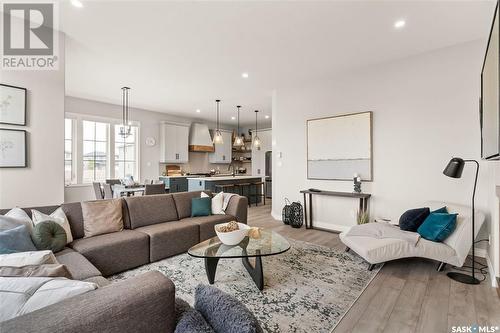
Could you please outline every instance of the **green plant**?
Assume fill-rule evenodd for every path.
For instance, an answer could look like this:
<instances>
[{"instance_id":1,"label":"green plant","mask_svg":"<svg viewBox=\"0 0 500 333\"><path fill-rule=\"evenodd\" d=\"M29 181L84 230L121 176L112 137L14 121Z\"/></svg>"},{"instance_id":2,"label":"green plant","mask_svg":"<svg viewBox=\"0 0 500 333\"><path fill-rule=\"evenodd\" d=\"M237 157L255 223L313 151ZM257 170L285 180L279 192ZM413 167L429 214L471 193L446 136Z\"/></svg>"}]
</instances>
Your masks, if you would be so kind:
<instances>
[{"instance_id":1,"label":"green plant","mask_svg":"<svg viewBox=\"0 0 500 333\"><path fill-rule=\"evenodd\" d=\"M357 224L365 224L369 222L369 215L367 211L359 211L358 209L357 214Z\"/></svg>"}]
</instances>

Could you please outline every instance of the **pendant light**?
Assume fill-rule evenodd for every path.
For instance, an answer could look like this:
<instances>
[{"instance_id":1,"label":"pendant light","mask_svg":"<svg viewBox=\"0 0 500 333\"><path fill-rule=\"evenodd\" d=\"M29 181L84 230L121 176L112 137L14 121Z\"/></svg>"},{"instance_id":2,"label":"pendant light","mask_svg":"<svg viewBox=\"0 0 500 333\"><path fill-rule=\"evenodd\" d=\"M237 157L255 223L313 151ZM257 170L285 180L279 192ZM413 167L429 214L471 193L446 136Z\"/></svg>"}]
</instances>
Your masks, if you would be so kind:
<instances>
[{"instance_id":1,"label":"pendant light","mask_svg":"<svg viewBox=\"0 0 500 333\"><path fill-rule=\"evenodd\" d=\"M223 139L219 126L219 107L220 101L218 98L216 101L216 110L217 114L216 125L216 129L215 134L213 139L213 143L216 144L223 144Z\"/></svg>"},{"instance_id":2,"label":"pendant light","mask_svg":"<svg viewBox=\"0 0 500 333\"><path fill-rule=\"evenodd\" d=\"M240 147L244 145L244 143L242 138L240 135L240 110L241 106L237 106L237 131L236 136L234 141L233 146L238 147Z\"/></svg>"},{"instance_id":3,"label":"pendant light","mask_svg":"<svg viewBox=\"0 0 500 333\"><path fill-rule=\"evenodd\" d=\"M119 131L119 135L124 138L127 138L131 133L130 119L129 116L130 116L129 111L129 94L130 88L128 87L122 87L122 124Z\"/></svg>"},{"instance_id":4,"label":"pendant light","mask_svg":"<svg viewBox=\"0 0 500 333\"><path fill-rule=\"evenodd\" d=\"M260 148L261 146L261 141L259 137L258 136L258 126L257 122L258 110L255 110L255 135L253 140L253 144L255 148Z\"/></svg>"}]
</instances>

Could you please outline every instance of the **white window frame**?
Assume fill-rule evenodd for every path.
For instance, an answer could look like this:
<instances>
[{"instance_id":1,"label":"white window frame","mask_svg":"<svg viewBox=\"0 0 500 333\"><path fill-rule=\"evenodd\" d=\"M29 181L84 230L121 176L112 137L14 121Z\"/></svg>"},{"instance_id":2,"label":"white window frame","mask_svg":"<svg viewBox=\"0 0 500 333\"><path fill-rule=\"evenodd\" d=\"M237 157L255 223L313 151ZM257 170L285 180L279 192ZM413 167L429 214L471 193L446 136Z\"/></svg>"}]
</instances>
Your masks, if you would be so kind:
<instances>
[{"instance_id":1,"label":"white window frame","mask_svg":"<svg viewBox=\"0 0 500 333\"><path fill-rule=\"evenodd\" d=\"M99 122L108 124L107 151L108 151L106 177L111 179L115 178L115 139L114 126L122 124L121 119L82 114L66 112L65 114L65 118L73 120L72 143L73 143L72 162L72 169L74 174L76 170L76 184L66 184L67 187L76 186L87 186L92 184L90 183L83 183L83 121L88 121ZM140 122L131 120L130 125L137 127L136 142L136 153L137 181L140 181L141 177L141 135L141 129Z\"/></svg>"}]
</instances>

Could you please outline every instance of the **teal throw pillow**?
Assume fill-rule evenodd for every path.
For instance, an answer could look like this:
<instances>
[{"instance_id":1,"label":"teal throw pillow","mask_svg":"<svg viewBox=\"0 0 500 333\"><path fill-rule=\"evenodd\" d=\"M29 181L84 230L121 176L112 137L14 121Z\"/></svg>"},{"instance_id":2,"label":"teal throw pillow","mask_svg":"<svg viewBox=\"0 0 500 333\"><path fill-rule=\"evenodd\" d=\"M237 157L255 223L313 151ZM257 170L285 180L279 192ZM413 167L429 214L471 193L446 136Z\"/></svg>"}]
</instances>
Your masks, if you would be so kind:
<instances>
[{"instance_id":1,"label":"teal throw pillow","mask_svg":"<svg viewBox=\"0 0 500 333\"><path fill-rule=\"evenodd\" d=\"M67 237L66 232L62 226L56 222L52 221L45 221L39 223L35 225L33 229L32 236L33 242L38 250L51 250L53 253L63 250L67 242Z\"/></svg>"},{"instance_id":2,"label":"teal throw pillow","mask_svg":"<svg viewBox=\"0 0 500 333\"><path fill-rule=\"evenodd\" d=\"M205 197L201 198L193 198L191 203L192 208L191 217L206 216L212 215L211 214L211 198L209 197Z\"/></svg>"},{"instance_id":3,"label":"teal throw pillow","mask_svg":"<svg viewBox=\"0 0 500 333\"><path fill-rule=\"evenodd\" d=\"M436 210L430 212L433 213L443 213L448 214L448 211L446 206L442 207Z\"/></svg>"},{"instance_id":4,"label":"teal throw pillow","mask_svg":"<svg viewBox=\"0 0 500 333\"><path fill-rule=\"evenodd\" d=\"M32 241L30 234L26 225L21 225L15 228L0 232L0 254L7 254L15 252L22 252L35 251L37 250Z\"/></svg>"},{"instance_id":5,"label":"teal throw pillow","mask_svg":"<svg viewBox=\"0 0 500 333\"><path fill-rule=\"evenodd\" d=\"M457 214L437 213L431 213L429 215L418 229L417 232L424 238L431 241L437 242L441 242L445 240L455 230L456 224Z\"/></svg>"}]
</instances>

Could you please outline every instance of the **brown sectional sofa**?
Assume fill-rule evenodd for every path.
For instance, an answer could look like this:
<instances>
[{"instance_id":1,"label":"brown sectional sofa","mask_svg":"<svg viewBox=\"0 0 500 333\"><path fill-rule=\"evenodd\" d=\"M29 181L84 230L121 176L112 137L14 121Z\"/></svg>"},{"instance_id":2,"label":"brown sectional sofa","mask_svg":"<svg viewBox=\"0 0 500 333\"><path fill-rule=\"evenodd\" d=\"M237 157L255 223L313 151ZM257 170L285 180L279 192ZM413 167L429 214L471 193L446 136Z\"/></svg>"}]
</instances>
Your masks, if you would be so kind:
<instances>
[{"instance_id":1,"label":"brown sectional sofa","mask_svg":"<svg viewBox=\"0 0 500 333\"><path fill-rule=\"evenodd\" d=\"M74 279L94 282L103 287L93 292L71 298L64 301L5 322L0 323L0 332L99 332L172 332L175 328L174 285L163 273L150 272L123 282L110 284L105 277L187 251L192 246L215 235L214 224L235 220L241 223L247 223L247 197L237 196L232 197L226 210L226 215L215 215L191 218L191 198L200 197L200 191L160 195L122 198L124 225L124 231L84 238L83 217L80 203L66 203L61 205L69 221L74 241L63 250L55 254L59 262L67 266ZM48 215L60 206L41 207L28 208L24 209L31 217L31 209L36 209ZM0 214L4 214L9 210L0 210ZM139 308L141 315L137 316Z\"/></svg>"}]
</instances>

